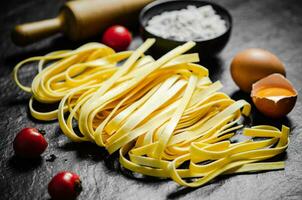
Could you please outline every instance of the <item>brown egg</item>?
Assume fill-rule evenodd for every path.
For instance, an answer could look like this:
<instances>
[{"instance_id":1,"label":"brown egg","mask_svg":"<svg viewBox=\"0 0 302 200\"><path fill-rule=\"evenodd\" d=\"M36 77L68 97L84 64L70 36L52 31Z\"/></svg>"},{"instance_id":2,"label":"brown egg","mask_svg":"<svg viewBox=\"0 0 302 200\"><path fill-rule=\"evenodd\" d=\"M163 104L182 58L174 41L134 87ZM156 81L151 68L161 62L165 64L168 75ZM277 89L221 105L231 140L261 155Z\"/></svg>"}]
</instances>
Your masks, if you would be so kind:
<instances>
[{"instance_id":1,"label":"brown egg","mask_svg":"<svg viewBox=\"0 0 302 200\"><path fill-rule=\"evenodd\" d=\"M285 68L282 62L278 58L278 57L268 51L262 49L253 48L247 49L238 53L233 59L231 63L231 74L234 81L239 87L242 90L246 92L250 92L252 88L252 84L261 79L271 74L275 73L279 73L285 75Z\"/></svg>"},{"instance_id":2,"label":"brown egg","mask_svg":"<svg viewBox=\"0 0 302 200\"><path fill-rule=\"evenodd\" d=\"M255 105L260 112L267 116L274 118L279 118L284 116L292 110L295 105L297 97L297 92L293 86L283 75L279 74L272 74L260 80L253 84L252 89L251 96Z\"/></svg>"}]
</instances>

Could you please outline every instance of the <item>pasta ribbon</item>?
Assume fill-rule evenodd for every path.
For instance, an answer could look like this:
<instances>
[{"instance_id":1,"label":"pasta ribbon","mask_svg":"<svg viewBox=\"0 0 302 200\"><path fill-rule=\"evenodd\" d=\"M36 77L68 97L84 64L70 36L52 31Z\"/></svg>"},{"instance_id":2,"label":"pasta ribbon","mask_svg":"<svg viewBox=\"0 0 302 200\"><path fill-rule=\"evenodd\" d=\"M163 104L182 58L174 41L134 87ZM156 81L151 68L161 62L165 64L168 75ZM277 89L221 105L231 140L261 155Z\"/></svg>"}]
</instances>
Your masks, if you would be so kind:
<instances>
[{"instance_id":1,"label":"pasta ribbon","mask_svg":"<svg viewBox=\"0 0 302 200\"><path fill-rule=\"evenodd\" d=\"M110 154L119 151L121 165L125 168L135 172L150 176L172 179L180 185L191 187L200 187L220 175L247 172L284 169L284 162L270 162L264 161L285 151L289 142L288 136L290 128L283 126L281 130L274 127L264 125L245 128L240 123L241 116L249 116L251 108L250 104L243 100L235 101L225 94L219 91L223 87L219 81L213 83L208 76L208 70L199 64L198 54L184 54L194 46L195 42L188 42L172 50L157 60L144 54L156 40L149 39L134 51L116 52L103 44L95 43L88 43L75 50L56 51L44 56L29 58L17 64L14 70L14 78L18 86L23 90L32 94L29 104L31 114L36 118L42 120L49 120L58 119L60 127L65 135L75 142L90 141L106 148ZM39 73L34 77L31 87L22 85L18 78L18 70L27 63L37 61ZM48 112L40 112L35 110L32 105L34 100L44 103L59 103L58 109ZM243 127L242 134L249 138L244 141L232 143L231 138ZM80 132L76 131L75 122Z\"/></svg>"}]
</instances>

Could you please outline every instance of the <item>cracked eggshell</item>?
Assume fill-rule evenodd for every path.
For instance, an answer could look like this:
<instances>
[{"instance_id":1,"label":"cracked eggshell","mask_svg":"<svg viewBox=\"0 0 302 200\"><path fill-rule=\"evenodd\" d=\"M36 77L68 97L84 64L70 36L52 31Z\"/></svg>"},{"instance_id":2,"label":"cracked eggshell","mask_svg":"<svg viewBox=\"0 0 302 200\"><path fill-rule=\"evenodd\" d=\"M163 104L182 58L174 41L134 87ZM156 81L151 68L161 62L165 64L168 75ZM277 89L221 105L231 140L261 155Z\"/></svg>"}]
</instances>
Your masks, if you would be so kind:
<instances>
[{"instance_id":1,"label":"cracked eggshell","mask_svg":"<svg viewBox=\"0 0 302 200\"><path fill-rule=\"evenodd\" d=\"M252 87L251 97L256 107L260 112L269 117L274 118L280 118L286 115L292 110L295 105L297 98L297 92L294 87L289 80L286 79L283 75L275 73L275 74L270 75L256 82ZM291 92L292 94L293 95L279 96L279 98L261 97L257 94L259 91L267 88L278 88L285 89Z\"/></svg>"}]
</instances>

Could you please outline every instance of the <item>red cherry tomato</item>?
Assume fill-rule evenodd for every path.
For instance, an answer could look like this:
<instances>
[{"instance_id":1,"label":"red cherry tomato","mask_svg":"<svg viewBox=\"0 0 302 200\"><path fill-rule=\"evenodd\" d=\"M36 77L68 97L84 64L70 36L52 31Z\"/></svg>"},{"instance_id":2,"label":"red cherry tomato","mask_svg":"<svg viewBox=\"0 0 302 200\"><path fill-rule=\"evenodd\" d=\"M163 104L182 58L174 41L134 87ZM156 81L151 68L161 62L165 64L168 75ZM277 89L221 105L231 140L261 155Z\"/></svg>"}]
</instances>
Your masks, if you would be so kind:
<instances>
[{"instance_id":1,"label":"red cherry tomato","mask_svg":"<svg viewBox=\"0 0 302 200\"><path fill-rule=\"evenodd\" d=\"M26 158L34 158L39 156L44 152L48 145L48 144L43 135L35 128L23 128L17 135L14 140L13 145L14 150L16 155Z\"/></svg>"},{"instance_id":2,"label":"red cherry tomato","mask_svg":"<svg viewBox=\"0 0 302 200\"><path fill-rule=\"evenodd\" d=\"M128 29L124 27L119 25L115 25L115 26L110 27L105 31L103 35L102 42L103 43L108 46L112 48L117 51L122 51L127 49L131 42L132 38L132 36Z\"/></svg>"},{"instance_id":3,"label":"red cherry tomato","mask_svg":"<svg viewBox=\"0 0 302 200\"><path fill-rule=\"evenodd\" d=\"M49 183L48 186L48 191L53 200L71 200L76 198L80 193L82 191L82 187L80 177L76 174L72 172L64 171L62 171L55 175Z\"/></svg>"}]
</instances>

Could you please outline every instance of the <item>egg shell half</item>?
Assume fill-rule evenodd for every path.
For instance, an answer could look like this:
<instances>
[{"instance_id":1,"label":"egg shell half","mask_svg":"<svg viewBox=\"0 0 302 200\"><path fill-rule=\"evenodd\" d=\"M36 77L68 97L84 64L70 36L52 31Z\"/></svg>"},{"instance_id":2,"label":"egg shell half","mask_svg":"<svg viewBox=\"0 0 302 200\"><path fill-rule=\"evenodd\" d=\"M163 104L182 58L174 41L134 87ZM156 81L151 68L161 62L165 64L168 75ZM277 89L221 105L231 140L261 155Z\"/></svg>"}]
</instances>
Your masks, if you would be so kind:
<instances>
[{"instance_id":1,"label":"egg shell half","mask_svg":"<svg viewBox=\"0 0 302 200\"><path fill-rule=\"evenodd\" d=\"M252 87L251 97L256 107L260 112L269 117L274 118L280 118L286 115L292 110L295 105L297 98L297 92L293 86L283 75L279 74L276 73L266 77L256 82ZM267 97L261 97L257 96L257 93L264 88L283 88L288 90L292 92L293 94L294 95L282 97L278 100L274 100L270 99Z\"/></svg>"}]
</instances>

